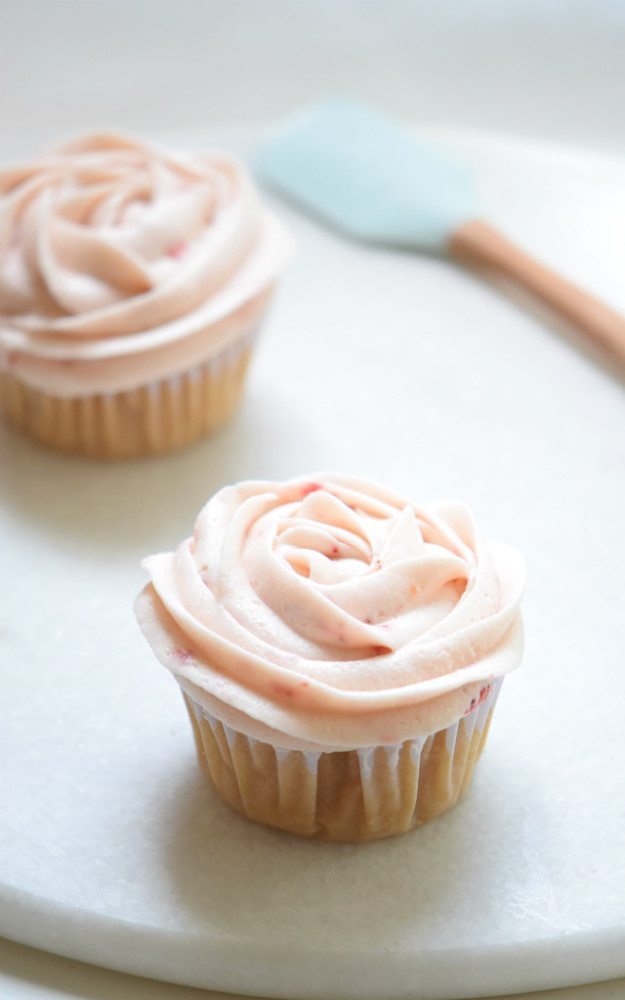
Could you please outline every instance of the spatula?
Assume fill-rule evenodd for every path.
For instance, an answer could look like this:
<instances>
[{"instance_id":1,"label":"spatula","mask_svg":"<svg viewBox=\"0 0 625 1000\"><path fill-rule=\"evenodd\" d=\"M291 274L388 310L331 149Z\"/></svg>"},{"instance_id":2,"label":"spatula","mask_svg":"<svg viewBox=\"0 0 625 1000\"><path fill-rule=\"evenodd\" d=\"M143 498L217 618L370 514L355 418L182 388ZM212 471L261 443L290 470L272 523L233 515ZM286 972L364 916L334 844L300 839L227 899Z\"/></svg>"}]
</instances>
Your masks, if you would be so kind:
<instances>
[{"instance_id":1,"label":"spatula","mask_svg":"<svg viewBox=\"0 0 625 1000\"><path fill-rule=\"evenodd\" d=\"M436 254L447 254L460 263L477 266L506 277L534 294L572 323L597 345L625 365L625 319L615 311L529 255L481 217L475 185L469 170L428 143L419 141L388 116L355 102L334 100L314 106L288 122L267 140L258 159L259 175L275 189L347 235L360 240Z\"/></svg>"}]
</instances>

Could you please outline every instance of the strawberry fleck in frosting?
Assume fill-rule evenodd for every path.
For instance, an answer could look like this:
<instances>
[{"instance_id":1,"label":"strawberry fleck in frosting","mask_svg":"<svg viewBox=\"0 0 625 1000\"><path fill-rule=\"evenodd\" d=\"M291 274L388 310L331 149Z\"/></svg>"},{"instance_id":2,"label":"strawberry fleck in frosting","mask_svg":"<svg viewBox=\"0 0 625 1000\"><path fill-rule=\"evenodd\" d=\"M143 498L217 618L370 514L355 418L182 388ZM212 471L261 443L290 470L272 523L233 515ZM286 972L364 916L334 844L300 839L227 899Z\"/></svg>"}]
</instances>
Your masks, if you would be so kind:
<instances>
[{"instance_id":1,"label":"strawberry fleck in frosting","mask_svg":"<svg viewBox=\"0 0 625 1000\"><path fill-rule=\"evenodd\" d=\"M122 390L189 369L216 354L259 321L289 252L291 243L280 223L261 207L255 187L243 166L226 154L177 154L116 133L95 133L77 139L25 166L0 171L0 362L5 369L33 385L57 395L68 396Z\"/></svg>"},{"instance_id":2,"label":"strawberry fleck in frosting","mask_svg":"<svg viewBox=\"0 0 625 1000\"><path fill-rule=\"evenodd\" d=\"M467 507L450 501L420 506L377 484L345 476L325 475L285 482L246 482L220 490L200 512L193 535L173 553L154 555L143 562L152 580L136 601L137 618L149 642L189 696L222 721L246 734L287 748L324 750L397 743L437 731L474 710L488 695L493 680L513 670L521 662L522 632L519 604L524 580L524 561L514 548L482 540Z\"/></svg>"}]
</instances>

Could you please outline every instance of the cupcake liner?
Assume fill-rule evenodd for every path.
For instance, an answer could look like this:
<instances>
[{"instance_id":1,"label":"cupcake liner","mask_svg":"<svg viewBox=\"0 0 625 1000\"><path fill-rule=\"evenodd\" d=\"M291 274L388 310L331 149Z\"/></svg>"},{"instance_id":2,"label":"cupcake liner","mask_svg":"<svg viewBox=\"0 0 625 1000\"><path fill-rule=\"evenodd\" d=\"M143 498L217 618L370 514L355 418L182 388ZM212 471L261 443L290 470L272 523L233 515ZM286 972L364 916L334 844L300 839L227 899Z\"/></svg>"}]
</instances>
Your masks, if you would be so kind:
<instances>
[{"instance_id":1,"label":"cupcake liner","mask_svg":"<svg viewBox=\"0 0 625 1000\"><path fill-rule=\"evenodd\" d=\"M399 745L326 752L288 750L254 739L224 724L182 692L193 728L200 767L208 774L220 796L238 812L251 819L308 838L331 841L361 842L403 833L430 820L452 806L468 789L476 761L483 750L501 682L500 678L482 690L478 703L473 711L446 728L428 736L409 740Z\"/></svg>"},{"instance_id":2,"label":"cupcake liner","mask_svg":"<svg viewBox=\"0 0 625 1000\"><path fill-rule=\"evenodd\" d=\"M41 443L58 450L103 459L127 458L159 453L185 446L222 425L232 416L241 397L257 331L253 330L214 357L182 373L128 390L67 398L51 395L7 373L3 373L0 394L5 410L11 421Z\"/></svg>"}]
</instances>

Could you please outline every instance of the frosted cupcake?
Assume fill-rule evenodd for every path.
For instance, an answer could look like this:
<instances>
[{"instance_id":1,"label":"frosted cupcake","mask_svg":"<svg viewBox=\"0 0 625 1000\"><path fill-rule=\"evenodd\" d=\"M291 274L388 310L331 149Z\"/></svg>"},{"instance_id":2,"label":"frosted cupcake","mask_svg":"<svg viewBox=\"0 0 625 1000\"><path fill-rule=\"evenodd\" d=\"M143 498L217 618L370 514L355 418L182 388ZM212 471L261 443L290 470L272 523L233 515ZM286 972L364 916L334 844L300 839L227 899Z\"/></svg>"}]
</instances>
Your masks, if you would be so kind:
<instances>
[{"instance_id":1,"label":"frosted cupcake","mask_svg":"<svg viewBox=\"0 0 625 1000\"><path fill-rule=\"evenodd\" d=\"M503 676L520 664L522 632L519 604L524 578L523 560L514 548L482 540L467 508L458 503L416 504L381 486L346 476L325 475L286 482L247 482L220 490L199 514L193 535L174 552L152 556L143 562L152 580L136 600L136 618L159 660L172 672L183 692L195 734L199 760L224 800L244 816L306 837L342 841L362 841L406 832L448 809L465 792L484 744Z\"/></svg>"},{"instance_id":2,"label":"frosted cupcake","mask_svg":"<svg viewBox=\"0 0 625 1000\"><path fill-rule=\"evenodd\" d=\"M111 458L154 453L184 445L221 425L231 416L239 399L258 327L289 252L289 239L281 226L262 206L247 171L235 159L223 154L175 154L125 136L100 132L82 137L25 166L0 171L0 365L4 406L13 422L49 446L86 455Z\"/></svg>"}]
</instances>

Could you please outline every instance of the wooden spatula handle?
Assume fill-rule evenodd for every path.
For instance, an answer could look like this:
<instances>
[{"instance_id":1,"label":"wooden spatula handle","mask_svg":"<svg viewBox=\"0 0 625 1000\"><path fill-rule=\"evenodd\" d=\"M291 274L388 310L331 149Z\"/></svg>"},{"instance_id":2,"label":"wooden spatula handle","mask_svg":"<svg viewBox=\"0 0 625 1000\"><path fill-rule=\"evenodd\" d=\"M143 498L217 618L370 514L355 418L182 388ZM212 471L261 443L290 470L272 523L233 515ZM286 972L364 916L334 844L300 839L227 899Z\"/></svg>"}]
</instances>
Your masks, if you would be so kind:
<instances>
[{"instance_id":1,"label":"wooden spatula handle","mask_svg":"<svg viewBox=\"0 0 625 1000\"><path fill-rule=\"evenodd\" d=\"M625 366L625 318L608 306L536 260L487 223L480 220L473 220L464 224L455 231L450 246L452 256L463 263L487 266L503 276L511 278L534 294L575 325L595 343L608 352Z\"/></svg>"}]
</instances>

